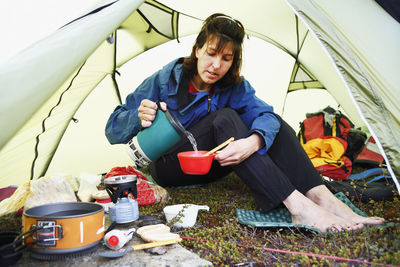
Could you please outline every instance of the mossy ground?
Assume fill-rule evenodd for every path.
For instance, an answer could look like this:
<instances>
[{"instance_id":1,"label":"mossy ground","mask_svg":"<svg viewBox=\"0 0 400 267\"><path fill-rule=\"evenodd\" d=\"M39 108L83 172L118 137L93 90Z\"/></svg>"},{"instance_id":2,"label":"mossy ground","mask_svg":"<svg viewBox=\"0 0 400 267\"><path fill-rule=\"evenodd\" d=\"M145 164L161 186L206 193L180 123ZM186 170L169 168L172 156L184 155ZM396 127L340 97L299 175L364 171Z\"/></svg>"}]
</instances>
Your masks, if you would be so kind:
<instances>
[{"instance_id":1,"label":"mossy ground","mask_svg":"<svg viewBox=\"0 0 400 267\"><path fill-rule=\"evenodd\" d=\"M293 228L256 228L243 225L238 222L235 211L238 208L243 209L258 210L246 185L236 176L236 175L231 174L218 181L200 187L184 188L166 188L171 196L167 205L187 203L206 205L210 207L210 211L199 211L196 226L184 230L172 228L172 231L178 233L185 238L180 244L217 266L368 266L358 262L338 260L330 258L308 256L304 253L311 253L360 261L373 262L377 266L387 265L400 266L400 200L397 194L392 201L370 201L366 203L352 199L352 203L369 216L379 216L394 224L385 228L369 227L357 231L337 233L319 233ZM21 218L12 213L1 218L0 231L20 231L21 225ZM139 208L141 215L149 215L164 221L165 220L162 210L166 204L157 204ZM270 251L273 249L286 251L286 253ZM395 187L392 192L397 192Z\"/></svg>"},{"instance_id":2,"label":"mossy ground","mask_svg":"<svg viewBox=\"0 0 400 267\"><path fill-rule=\"evenodd\" d=\"M400 265L400 212L400 201L397 195L393 201L372 201L365 203L352 201L358 208L370 216L383 216L389 222L398 223L384 228L370 227L355 231L338 233L319 233L293 228L256 228L243 225L238 222L235 212L236 208L257 210L255 203L246 185L236 176L232 174L220 180L203 186L190 188L167 188L170 195L169 205L187 203L205 205L210 207L209 211L199 211L196 225L192 228L182 229L171 228L173 232L178 232L181 236L192 240L184 239L182 245L217 266L225 265L230 266L291 266L296 265L305 266L367 266L365 264L349 261L335 260L331 258L324 258L293 254L292 252L311 253L376 263L376 265L385 264ZM142 215L150 215L165 220L162 210L165 205L158 204L139 208ZM291 253L280 253L269 250L276 249L288 251Z\"/></svg>"}]
</instances>

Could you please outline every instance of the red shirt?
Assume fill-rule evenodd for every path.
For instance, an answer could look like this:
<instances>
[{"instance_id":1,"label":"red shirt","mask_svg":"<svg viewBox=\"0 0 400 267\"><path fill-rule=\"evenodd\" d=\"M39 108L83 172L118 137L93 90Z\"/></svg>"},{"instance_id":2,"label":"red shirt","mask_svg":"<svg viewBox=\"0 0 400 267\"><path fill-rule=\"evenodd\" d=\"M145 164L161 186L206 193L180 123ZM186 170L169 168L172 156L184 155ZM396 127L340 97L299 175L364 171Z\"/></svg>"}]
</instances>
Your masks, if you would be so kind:
<instances>
[{"instance_id":1,"label":"red shirt","mask_svg":"<svg viewBox=\"0 0 400 267\"><path fill-rule=\"evenodd\" d=\"M195 87L192 82L191 80L189 83L189 92L193 93L197 93L199 92ZM215 89L214 85L212 85L208 93L211 95L213 95L215 90Z\"/></svg>"}]
</instances>

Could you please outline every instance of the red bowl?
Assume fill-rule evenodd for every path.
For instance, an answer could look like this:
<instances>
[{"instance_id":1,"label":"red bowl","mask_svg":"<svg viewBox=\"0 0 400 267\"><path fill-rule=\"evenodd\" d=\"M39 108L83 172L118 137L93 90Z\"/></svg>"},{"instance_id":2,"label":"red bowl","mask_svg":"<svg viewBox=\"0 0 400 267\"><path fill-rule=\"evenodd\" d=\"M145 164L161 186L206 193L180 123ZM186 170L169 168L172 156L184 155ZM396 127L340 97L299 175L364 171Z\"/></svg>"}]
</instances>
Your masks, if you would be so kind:
<instances>
[{"instance_id":1,"label":"red bowl","mask_svg":"<svg viewBox=\"0 0 400 267\"><path fill-rule=\"evenodd\" d=\"M209 151L184 151L186 152L181 152L177 154L181 168L184 173L194 175L203 175L208 173L211 167L213 159L215 155L215 153L211 154L207 156L203 156L204 154L208 152Z\"/></svg>"}]
</instances>

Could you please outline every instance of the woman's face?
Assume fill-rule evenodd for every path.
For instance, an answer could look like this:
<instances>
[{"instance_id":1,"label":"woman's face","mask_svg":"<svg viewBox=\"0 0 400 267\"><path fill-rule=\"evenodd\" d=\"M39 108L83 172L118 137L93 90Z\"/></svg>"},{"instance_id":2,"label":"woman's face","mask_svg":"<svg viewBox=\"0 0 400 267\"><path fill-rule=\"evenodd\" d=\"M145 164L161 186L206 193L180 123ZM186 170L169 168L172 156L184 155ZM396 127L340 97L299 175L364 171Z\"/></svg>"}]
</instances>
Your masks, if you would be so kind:
<instances>
[{"instance_id":1,"label":"woman's face","mask_svg":"<svg viewBox=\"0 0 400 267\"><path fill-rule=\"evenodd\" d=\"M201 78L201 82L209 85L215 83L222 78L228 71L232 65L234 56L233 49L233 45L231 42L226 44L218 53L217 50L218 38L213 38L204 44L202 48L197 48L196 51L198 76L194 78Z\"/></svg>"}]
</instances>

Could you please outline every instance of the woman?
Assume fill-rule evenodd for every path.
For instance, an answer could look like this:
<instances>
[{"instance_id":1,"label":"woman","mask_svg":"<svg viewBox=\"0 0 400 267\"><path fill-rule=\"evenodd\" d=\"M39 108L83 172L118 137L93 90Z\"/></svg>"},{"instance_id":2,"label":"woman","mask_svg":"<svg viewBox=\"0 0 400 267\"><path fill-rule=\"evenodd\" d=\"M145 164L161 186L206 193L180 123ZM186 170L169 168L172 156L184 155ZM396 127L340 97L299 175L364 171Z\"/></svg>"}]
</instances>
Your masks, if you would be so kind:
<instances>
[{"instance_id":1,"label":"woman","mask_svg":"<svg viewBox=\"0 0 400 267\"><path fill-rule=\"evenodd\" d=\"M206 183L224 176L233 171L248 185L261 212L266 212L283 203L291 213L293 223L308 225L323 231L338 231L359 229L368 224L382 224L385 219L374 217L362 217L354 213L350 208L335 197L322 183L321 178L298 141L294 132L278 115L273 112L273 108L255 96L255 90L240 74L242 58L242 44L245 33L242 23L223 14L214 14L206 19L193 47L190 58L180 58L170 63L147 79L132 93L127 96L126 104L118 106L109 118L106 128L106 135L111 144L126 143L142 129L151 126L157 110L157 101L161 102L161 109L171 111L188 131L193 134L200 150L208 150L233 136L236 140L217 153L210 172L206 175L187 175L182 172L177 157L177 153L194 149L185 137L150 166L150 172L160 186L173 186Z\"/></svg>"}]
</instances>

